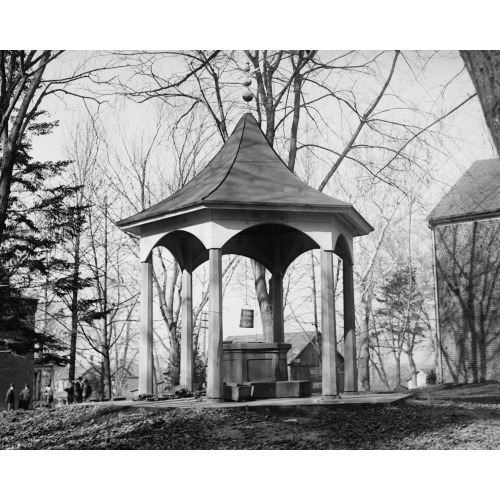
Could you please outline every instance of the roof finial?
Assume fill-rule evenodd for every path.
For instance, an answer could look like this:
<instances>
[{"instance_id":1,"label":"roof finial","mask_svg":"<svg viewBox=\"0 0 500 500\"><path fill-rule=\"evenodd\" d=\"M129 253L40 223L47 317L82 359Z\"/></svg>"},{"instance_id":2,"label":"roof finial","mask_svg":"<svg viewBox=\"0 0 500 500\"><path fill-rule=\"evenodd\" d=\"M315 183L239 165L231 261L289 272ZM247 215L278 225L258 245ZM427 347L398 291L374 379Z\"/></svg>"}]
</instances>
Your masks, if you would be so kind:
<instances>
[{"instance_id":1,"label":"roof finial","mask_svg":"<svg viewBox=\"0 0 500 500\"><path fill-rule=\"evenodd\" d=\"M249 103L253 100L254 96L252 92L249 87L252 83L252 81L250 77L250 67L248 61L247 64L245 71L246 75L244 80L242 83L246 88L242 94L243 100L247 102L248 103L248 107L250 108L250 104Z\"/></svg>"}]
</instances>

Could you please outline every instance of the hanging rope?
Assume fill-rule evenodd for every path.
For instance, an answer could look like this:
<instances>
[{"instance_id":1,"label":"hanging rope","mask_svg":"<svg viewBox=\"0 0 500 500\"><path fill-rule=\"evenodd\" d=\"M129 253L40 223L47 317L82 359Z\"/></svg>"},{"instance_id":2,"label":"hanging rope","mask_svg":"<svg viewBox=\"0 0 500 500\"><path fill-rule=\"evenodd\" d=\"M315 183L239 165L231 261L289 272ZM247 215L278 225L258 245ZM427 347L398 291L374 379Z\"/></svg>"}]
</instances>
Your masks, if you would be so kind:
<instances>
[{"instance_id":1,"label":"hanging rope","mask_svg":"<svg viewBox=\"0 0 500 500\"><path fill-rule=\"evenodd\" d=\"M247 260L245 257L245 303L241 311L239 328L254 328L254 311L248 303L248 297L247 276Z\"/></svg>"}]
</instances>

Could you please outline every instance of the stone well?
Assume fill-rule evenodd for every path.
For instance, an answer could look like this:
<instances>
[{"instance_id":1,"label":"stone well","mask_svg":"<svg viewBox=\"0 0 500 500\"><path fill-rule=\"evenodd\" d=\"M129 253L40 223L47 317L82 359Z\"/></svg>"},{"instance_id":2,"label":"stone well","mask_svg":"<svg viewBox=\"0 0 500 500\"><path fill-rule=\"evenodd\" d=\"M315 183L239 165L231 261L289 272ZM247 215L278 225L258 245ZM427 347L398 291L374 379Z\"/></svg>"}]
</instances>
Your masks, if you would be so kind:
<instances>
[{"instance_id":1,"label":"stone well","mask_svg":"<svg viewBox=\"0 0 500 500\"><path fill-rule=\"evenodd\" d=\"M240 384L247 382L265 382L284 381L288 380L287 363L287 353L291 348L291 344L285 343L270 343L256 342L240 343L226 342L223 343L223 381L227 384L233 383Z\"/></svg>"}]
</instances>

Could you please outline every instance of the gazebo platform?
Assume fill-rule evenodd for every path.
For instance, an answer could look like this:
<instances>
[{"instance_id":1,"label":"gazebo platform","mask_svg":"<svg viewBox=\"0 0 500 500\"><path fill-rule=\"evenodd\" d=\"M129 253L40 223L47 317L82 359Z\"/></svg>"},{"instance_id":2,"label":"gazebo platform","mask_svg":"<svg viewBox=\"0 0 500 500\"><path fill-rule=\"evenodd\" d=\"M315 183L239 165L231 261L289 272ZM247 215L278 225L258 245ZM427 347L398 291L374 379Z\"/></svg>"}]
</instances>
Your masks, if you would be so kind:
<instances>
[{"instance_id":1,"label":"gazebo platform","mask_svg":"<svg viewBox=\"0 0 500 500\"><path fill-rule=\"evenodd\" d=\"M301 398L286 398L264 399L240 402L229 402L213 403L208 398L204 397L200 399L191 398L175 399L159 401L120 401L108 403L117 406L168 409L181 408L185 409L206 408L245 408L254 409L267 407L276 409L280 408L307 407L319 406L333 408L337 407L366 406L380 405L385 406L393 405L404 401L412 396L412 394L374 393L357 393L353 394L343 394L340 398L330 399L323 399L321 395L315 395L311 397Z\"/></svg>"}]
</instances>

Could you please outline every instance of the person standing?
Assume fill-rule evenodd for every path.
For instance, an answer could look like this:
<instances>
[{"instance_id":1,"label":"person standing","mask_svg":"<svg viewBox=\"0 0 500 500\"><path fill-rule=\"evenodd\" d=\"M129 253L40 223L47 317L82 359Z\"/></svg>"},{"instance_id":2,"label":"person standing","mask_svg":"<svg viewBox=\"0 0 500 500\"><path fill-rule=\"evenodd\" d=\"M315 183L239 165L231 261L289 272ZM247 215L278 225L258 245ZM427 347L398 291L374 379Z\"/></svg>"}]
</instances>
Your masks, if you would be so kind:
<instances>
[{"instance_id":1,"label":"person standing","mask_svg":"<svg viewBox=\"0 0 500 500\"><path fill-rule=\"evenodd\" d=\"M5 401L7 404L7 410L14 410L15 398L14 388L14 384L12 382L7 392Z\"/></svg>"},{"instance_id":2,"label":"person standing","mask_svg":"<svg viewBox=\"0 0 500 500\"><path fill-rule=\"evenodd\" d=\"M20 409L28 410L29 409L30 401L30 392L28 384L25 384L25 388L21 391L19 399L19 405L18 405Z\"/></svg>"},{"instance_id":3,"label":"person standing","mask_svg":"<svg viewBox=\"0 0 500 500\"><path fill-rule=\"evenodd\" d=\"M68 405L73 404L74 398L74 381L69 383L71 384L63 390L66 391L67 395L67 403Z\"/></svg>"},{"instance_id":4,"label":"person standing","mask_svg":"<svg viewBox=\"0 0 500 500\"><path fill-rule=\"evenodd\" d=\"M74 382L74 402L77 403L81 403L82 401L82 378L81 376L76 380Z\"/></svg>"},{"instance_id":5,"label":"person standing","mask_svg":"<svg viewBox=\"0 0 500 500\"><path fill-rule=\"evenodd\" d=\"M85 379L83 383L82 395L83 397L84 402L88 402L88 400L90 397L92 393L92 388L87 379Z\"/></svg>"},{"instance_id":6,"label":"person standing","mask_svg":"<svg viewBox=\"0 0 500 500\"><path fill-rule=\"evenodd\" d=\"M50 385L50 382L48 382L45 389L44 394L45 405L49 408L53 407L52 406L53 398L53 391Z\"/></svg>"}]
</instances>

